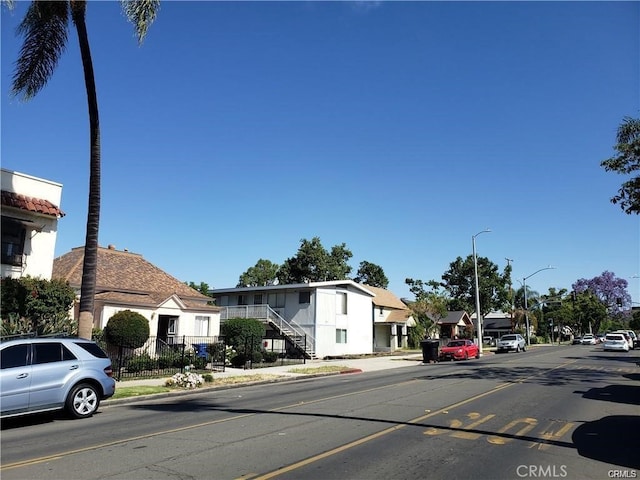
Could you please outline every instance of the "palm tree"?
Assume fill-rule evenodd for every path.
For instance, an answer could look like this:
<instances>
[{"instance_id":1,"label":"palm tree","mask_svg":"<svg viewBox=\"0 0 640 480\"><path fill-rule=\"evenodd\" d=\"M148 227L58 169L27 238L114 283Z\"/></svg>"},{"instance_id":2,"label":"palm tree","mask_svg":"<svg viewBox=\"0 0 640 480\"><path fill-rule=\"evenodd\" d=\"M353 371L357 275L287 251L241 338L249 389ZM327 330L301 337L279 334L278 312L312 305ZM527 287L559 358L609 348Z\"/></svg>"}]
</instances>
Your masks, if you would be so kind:
<instances>
[{"instance_id":1,"label":"palm tree","mask_svg":"<svg viewBox=\"0 0 640 480\"><path fill-rule=\"evenodd\" d=\"M87 2L74 0L64 1L35 1L31 3L17 30L18 34L25 38L17 60L12 86L12 94L16 96L22 94L24 100L28 100L37 94L47 83L52 76L56 66L66 46L70 18L77 32L83 67L89 114L90 140L90 172L88 205L83 269L80 296L78 336L82 338L91 338L96 284L100 203L101 152L99 118L96 88L92 61L85 20ZM159 0L123 0L121 3L126 17L133 24L139 44L143 41L148 28L155 19L159 5ZM7 2L8 7L12 7L13 2Z\"/></svg>"}]
</instances>

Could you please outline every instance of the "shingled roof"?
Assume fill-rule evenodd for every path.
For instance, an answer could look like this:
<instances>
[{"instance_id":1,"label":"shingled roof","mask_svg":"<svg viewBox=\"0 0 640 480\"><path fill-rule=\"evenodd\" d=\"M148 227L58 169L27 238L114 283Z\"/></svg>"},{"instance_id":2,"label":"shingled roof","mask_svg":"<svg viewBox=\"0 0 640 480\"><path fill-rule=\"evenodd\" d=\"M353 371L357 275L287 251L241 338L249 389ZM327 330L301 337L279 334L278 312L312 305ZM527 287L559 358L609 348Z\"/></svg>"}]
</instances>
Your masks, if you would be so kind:
<instances>
[{"instance_id":1,"label":"shingled roof","mask_svg":"<svg viewBox=\"0 0 640 480\"><path fill-rule=\"evenodd\" d=\"M403 310L408 310L407 306L396 296L388 290L379 287L375 287L367 285L364 285L364 287L374 293L376 297L373 297L372 301L374 305L380 307L380 306L394 309Z\"/></svg>"},{"instance_id":2,"label":"shingled roof","mask_svg":"<svg viewBox=\"0 0 640 480\"><path fill-rule=\"evenodd\" d=\"M205 305L212 299L183 283L147 261L139 254L126 251L120 251L111 246L107 248L99 248L98 253L96 288L96 299L111 301L121 303L159 304L174 294L188 307L204 308L217 310L218 307ZM66 254L54 259L52 277L68 281L71 286L80 289L84 256L84 247L76 247Z\"/></svg>"},{"instance_id":3,"label":"shingled roof","mask_svg":"<svg viewBox=\"0 0 640 480\"><path fill-rule=\"evenodd\" d=\"M2 190L0 193L1 199L1 205L4 207L8 207L51 216L58 218L65 216L65 213L57 206L47 200L30 197L12 192Z\"/></svg>"}]
</instances>

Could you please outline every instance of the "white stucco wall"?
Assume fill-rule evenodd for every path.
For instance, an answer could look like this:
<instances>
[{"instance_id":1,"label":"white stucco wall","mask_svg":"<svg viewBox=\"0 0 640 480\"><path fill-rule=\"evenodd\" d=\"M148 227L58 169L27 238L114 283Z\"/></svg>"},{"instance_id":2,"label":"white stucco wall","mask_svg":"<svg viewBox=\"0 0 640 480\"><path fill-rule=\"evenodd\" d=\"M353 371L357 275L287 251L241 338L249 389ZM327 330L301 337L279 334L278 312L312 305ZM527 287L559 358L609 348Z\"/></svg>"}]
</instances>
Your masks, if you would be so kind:
<instances>
[{"instance_id":1,"label":"white stucco wall","mask_svg":"<svg viewBox=\"0 0 640 480\"><path fill-rule=\"evenodd\" d=\"M169 299L166 303L155 309L148 309L108 305L104 305L101 311L99 323L99 328L103 329L107 324L109 319L115 314L123 310L130 310L138 313L145 317L149 322L150 332L150 336L158 336L158 320L161 315L166 315L178 317L177 325L176 336L196 336L195 329L195 316L205 316L209 317L209 332L207 336L220 336L220 313L208 311L199 312L195 311L183 312L180 307L173 299Z\"/></svg>"},{"instance_id":2,"label":"white stucco wall","mask_svg":"<svg viewBox=\"0 0 640 480\"><path fill-rule=\"evenodd\" d=\"M371 320L371 313L372 305L370 296L358 291L329 288L317 288L316 293L317 300L316 311L316 356L321 357L355 354L373 353L373 332ZM336 309L336 293L347 291L347 315L339 314ZM347 343L336 343L336 329L347 329Z\"/></svg>"},{"instance_id":3,"label":"white stucco wall","mask_svg":"<svg viewBox=\"0 0 640 480\"><path fill-rule=\"evenodd\" d=\"M28 228L25 240L25 260L21 268L8 265L2 265L0 274L4 277L18 278L22 276L28 276L50 279L55 251L58 223L58 219L48 215L43 215L24 210L3 208L2 214L19 219L33 222L34 228ZM62 193L62 184L5 169L0 169L1 190L46 200L59 207Z\"/></svg>"}]
</instances>

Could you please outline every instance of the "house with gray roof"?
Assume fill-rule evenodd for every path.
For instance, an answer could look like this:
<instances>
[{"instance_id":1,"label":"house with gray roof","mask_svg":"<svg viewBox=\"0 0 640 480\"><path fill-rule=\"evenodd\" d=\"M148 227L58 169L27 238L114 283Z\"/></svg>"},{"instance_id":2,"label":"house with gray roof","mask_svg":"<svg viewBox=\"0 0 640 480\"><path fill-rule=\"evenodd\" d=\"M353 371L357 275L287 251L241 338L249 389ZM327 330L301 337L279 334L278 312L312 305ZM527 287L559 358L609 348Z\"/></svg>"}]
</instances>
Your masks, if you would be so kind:
<instances>
[{"instance_id":1,"label":"house with gray roof","mask_svg":"<svg viewBox=\"0 0 640 480\"><path fill-rule=\"evenodd\" d=\"M221 321L231 318L255 318L265 323L268 335L272 332L286 337L289 344L295 347L308 358L321 358L354 354L368 354L377 351L388 351L398 347L398 330L400 334L400 344L406 341L406 326L411 320L406 306L390 292L357 283L351 280L337 280L294 284L214 289L210 293L216 300L216 304L222 308Z\"/></svg>"},{"instance_id":2,"label":"house with gray roof","mask_svg":"<svg viewBox=\"0 0 640 480\"><path fill-rule=\"evenodd\" d=\"M212 299L183 283L144 259L142 255L124 250L118 250L112 244L107 248L99 247L98 256L94 315L94 328L103 329L112 315L123 310L131 310L141 314L149 320L150 334L169 344L178 343L178 339L184 336L191 337L211 337L218 336L220 331L220 308L212 305ZM52 277L65 280L79 293L81 284L84 255L84 247L78 247L54 260ZM72 318L77 320L79 316L79 305L76 301Z\"/></svg>"}]
</instances>

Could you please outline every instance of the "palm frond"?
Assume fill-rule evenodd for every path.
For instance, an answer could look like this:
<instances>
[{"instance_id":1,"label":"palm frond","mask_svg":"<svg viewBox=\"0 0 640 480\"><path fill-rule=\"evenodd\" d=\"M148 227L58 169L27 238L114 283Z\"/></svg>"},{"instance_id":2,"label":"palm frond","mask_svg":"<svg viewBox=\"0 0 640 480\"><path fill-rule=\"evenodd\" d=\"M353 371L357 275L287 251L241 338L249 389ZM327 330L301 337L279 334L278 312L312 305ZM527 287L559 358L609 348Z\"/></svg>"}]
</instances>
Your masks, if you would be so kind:
<instances>
[{"instance_id":1,"label":"palm frond","mask_svg":"<svg viewBox=\"0 0 640 480\"><path fill-rule=\"evenodd\" d=\"M160 0L121 0L122 7L125 15L134 26L139 45L142 43L150 26L155 21L160 4Z\"/></svg>"},{"instance_id":2,"label":"palm frond","mask_svg":"<svg viewBox=\"0 0 640 480\"><path fill-rule=\"evenodd\" d=\"M51 77L66 46L69 15L69 9L67 1L34 1L30 6L24 18L17 29L17 34L25 37L16 65L16 69L13 79L11 94L15 96L22 93L25 100L32 98L43 88Z\"/></svg>"}]
</instances>

